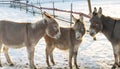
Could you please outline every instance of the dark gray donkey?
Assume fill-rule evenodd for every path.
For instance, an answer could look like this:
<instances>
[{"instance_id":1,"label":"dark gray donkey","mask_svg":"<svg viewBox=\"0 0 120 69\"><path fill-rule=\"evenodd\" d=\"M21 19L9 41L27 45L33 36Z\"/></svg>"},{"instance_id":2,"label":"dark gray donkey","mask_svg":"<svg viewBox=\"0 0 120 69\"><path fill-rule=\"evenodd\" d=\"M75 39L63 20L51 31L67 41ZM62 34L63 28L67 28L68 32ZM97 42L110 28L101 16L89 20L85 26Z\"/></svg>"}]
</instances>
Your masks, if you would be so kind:
<instances>
[{"instance_id":1,"label":"dark gray donkey","mask_svg":"<svg viewBox=\"0 0 120 69\"><path fill-rule=\"evenodd\" d=\"M60 38L56 39L52 38L47 35L44 36L46 43L46 62L49 67L50 67L49 61L49 57L51 61L54 65L55 63L53 57L53 50L56 48L63 50L69 50L69 65L70 69L72 69L72 58L74 58L74 65L75 65L77 69L79 68L77 64L77 55L79 47L82 41L82 38L85 33L85 26L83 21L83 17L82 16L78 19L76 19L73 15L72 17L75 23L73 27L67 28L60 27L60 30L61 34Z\"/></svg>"},{"instance_id":2,"label":"dark gray donkey","mask_svg":"<svg viewBox=\"0 0 120 69\"><path fill-rule=\"evenodd\" d=\"M102 13L102 8L100 7L97 13L97 9L95 7L94 10L93 15L91 19L90 20L91 23L90 28L90 34L91 36L95 36L98 32L102 32L107 38L111 43L112 45L114 54L115 62L112 68L113 69L114 69L119 66L120 66L120 19L118 19L112 18L108 16L104 16Z\"/></svg>"},{"instance_id":3,"label":"dark gray donkey","mask_svg":"<svg viewBox=\"0 0 120 69\"><path fill-rule=\"evenodd\" d=\"M35 65L34 64L34 54L35 46L41 38L42 37L46 34L50 37L55 38L55 39L59 38L60 34L60 31L58 23L57 23L53 17L50 17L52 16L47 13L45 12L42 14L46 17L45 18L41 20L36 22L37 23L20 23L9 21L4 20L0 21L0 52L3 44L4 45L3 47L4 53L8 63L11 65L13 65L12 61L11 61L9 56L8 53L8 49L11 48L17 48L26 47L27 49L29 62L30 64L30 69L36 69ZM1 63L1 59L0 62L0 66L2 66Z\"/></svg>"}]
</instances>

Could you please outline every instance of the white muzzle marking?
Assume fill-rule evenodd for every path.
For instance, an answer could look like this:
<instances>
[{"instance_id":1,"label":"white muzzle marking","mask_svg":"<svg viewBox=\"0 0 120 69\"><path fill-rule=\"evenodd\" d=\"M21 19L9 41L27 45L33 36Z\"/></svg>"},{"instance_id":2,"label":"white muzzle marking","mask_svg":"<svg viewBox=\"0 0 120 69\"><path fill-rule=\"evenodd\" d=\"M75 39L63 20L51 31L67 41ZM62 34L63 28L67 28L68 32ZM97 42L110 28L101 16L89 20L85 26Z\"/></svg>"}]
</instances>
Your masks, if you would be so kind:
<instances>
[{"instance_id":1,"label":"white muzzle marking","mask_svg":"<svg viewBox=\"0 0 120 69\"><path fill-rule=\"evenodd\" d=\"M94 29L90 29L90 33L94 34L92 35L95 36L96 32Z\"/></svg>"},{"instance_id":2,"label":"white muzzle marking","mask_svg":"<svg viewBox=\"0 0 120 69\"><path fill-rule=\"evenodd\" d=\"M59 31L53 38L58 39L60 38L61 34Z\"/></svg>"},{"instance_id":3,"label":"white muzzle marking","mask_svg":"<svg viewBox=\"0 0 120 69\"><path fill-rule=\"evenodd\" d=\"M76 34L76 39L78 40L82 38L82 34L81 33L77 31Z\"/></svg>"}]
</instances>

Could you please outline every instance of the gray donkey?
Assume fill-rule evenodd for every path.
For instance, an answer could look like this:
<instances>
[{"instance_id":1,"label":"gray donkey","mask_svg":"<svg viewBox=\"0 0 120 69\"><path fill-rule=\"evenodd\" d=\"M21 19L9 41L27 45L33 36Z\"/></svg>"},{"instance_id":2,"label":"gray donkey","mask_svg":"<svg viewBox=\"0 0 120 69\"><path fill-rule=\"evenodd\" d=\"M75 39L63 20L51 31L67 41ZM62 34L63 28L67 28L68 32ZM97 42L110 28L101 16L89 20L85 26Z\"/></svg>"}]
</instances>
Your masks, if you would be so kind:
<instances>
[{"instance_id":1,"label":"gray donkey","mask_svg":"<svg viewBox=\"0 0 120 69\"><path fill-rule=\"evenodd\" d=\"M90 20L91 23L90 28L90 34L91 36L95 36L98 32L102 32L107 38L111 43L112 45L114 54L115 62L112 68L113 69L114 69L119 66L120 66L120 19L118 19L112 18L108 16L104 16L102 13L102 8L100 7L98 11L98 13L96 8L95 6L92 18Z\"/></svg>"},{"instance_id":2,"label":"gray donkey","mask_svg":"<svg viewBox=\"0 0 120 69\"><path fill-rule=\"evenodd\" d=\"M35 46L41 38L42 37L46 34L50 37L53 38L57 39L57 37L58 39L60 35L60 31L58 23L57 23L53 17L50 17L52 16L45 12L42 14L46 17L45 18L41 20L36 22L37 23L21 23L9 21L4 20L0 21L0 52L3 44L4 46L4 53L8 63L11 65L13 65L12 61L11 61L9 56L8 53L9 48L17 48L26 47L27 49L29 62L30 64L30 69L36 69L36 68L34 64L34 54ZM1 63L1 59L0 62L0 66L2 66Z\"/></svg>"},{"instance_id":3,"label":"gray donkey","mask_svg":"<svg viewBox=\"0 0 120 69\"><path fill-rule=\"evenodd\" d=\"M60 38L56 39L52 38L47 35L44 36L46 44L46 62L48 66L49 67L50 67L49 60L49 56L52 63L53 64L55 64L53 57L53 50L56 48L63 50L68 50L69 48L69 65L70 69L72 69L72 58L74 58L74 65L75 65L77 69L79 68L77 64L77 55L79 47L82 41L82 38L85 33L85 26L83 21L83 17L81 15L80 19L76 19L73 15L72 17L75 23L73 27L67 28L60 27L60 30L61 34Z\"/></svg>"}]
</instances>

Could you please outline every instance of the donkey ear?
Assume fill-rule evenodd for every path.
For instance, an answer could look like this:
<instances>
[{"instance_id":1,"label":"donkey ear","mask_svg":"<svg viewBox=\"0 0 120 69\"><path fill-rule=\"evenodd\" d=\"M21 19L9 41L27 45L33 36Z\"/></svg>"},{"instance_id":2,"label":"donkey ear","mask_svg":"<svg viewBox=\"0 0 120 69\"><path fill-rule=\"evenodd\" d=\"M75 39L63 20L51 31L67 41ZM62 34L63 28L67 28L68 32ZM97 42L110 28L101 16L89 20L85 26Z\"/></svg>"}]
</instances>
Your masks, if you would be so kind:
<instances>
[{"instance_id":1,"label":"donkey ear","mask_svg":"<svg viewBox=\"0 0 120 69\"><path fill-rule=\"evenodd\" d=\"M99 7L98 14L99 17L101 17L102 13L102 9L103 8Z\"/></svg>"},{"instance_id":2,"label":"donkey ear","mask_svg":"<svg viewBox=\"0 0 120 69\"><path fill-rule=\"evenodd\" d=\"M97 15L97 8L95 6L92 14L93 14L93 16Z\"/></svg>"},{"instance_id":3,"label":"donkey ear","mask_svg":"<svg viewBox=\"0 0 120 69\"><path fill-rule=\"evenodd\" d=\"M80 15L79 16L80 21L84 22L83 21L83 17L84 16Z\"/></svg>"},{"instance_id":4,"label":"donkey ear","mask_svg":"<svg viewBox=\"0 0 120 69\"><path fill-rule=\"evenodd\" d=\"M98 8L94 7L94 11L92 12L97 13L97 9Z\"/></svg>"},{"instance_id":5,"label":"donkey ear","mask_svg":"<svg viewBox=\"0 0 120 69\"><path fill-rule=\"evenodd\" d=\"M100 14L102 14L102 8L100 6L98 12Z\"/></svg>"},{"instance_id":6,"label":"donkey ear","mask_svg":"<svg viewBox=\"0 0 120 69\"><path fill-rule=\"evenodd\" d=\"M72 15L72 20L75 22L78 20Z\"/></svg>"},{"instance_id":7,"label":"donkey ear","mask_svg":"<svg viewBox=\"0 0 120 69\"><path fill-rule=\"evenodd\" d=\"M44 11L43 14L44 18L49 18L49 19L53 17L48 13Z\"/></svg>"}]
</instances>

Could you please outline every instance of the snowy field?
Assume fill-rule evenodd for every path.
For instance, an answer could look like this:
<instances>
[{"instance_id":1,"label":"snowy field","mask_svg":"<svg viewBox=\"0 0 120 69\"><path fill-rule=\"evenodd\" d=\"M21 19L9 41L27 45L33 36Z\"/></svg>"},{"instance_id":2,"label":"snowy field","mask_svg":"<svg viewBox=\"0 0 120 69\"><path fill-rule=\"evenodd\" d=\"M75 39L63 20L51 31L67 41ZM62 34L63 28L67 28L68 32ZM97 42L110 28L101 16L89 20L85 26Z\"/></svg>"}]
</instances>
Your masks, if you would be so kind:
<instances>
[{"instance_id":1,"label":"snowy field","mask_svg":"<svg viewBox=\"0 0 120 69\"><path fill-rule=\"evenodd\" d=\"M114 62L112 47L110 43L105 37L104 35L100 33L96 36L97 38L97 40L95 42L92 38L87 32L83 38L83 41L81 45L80 46L78 55L77 59L78 64L80 67L80 69L110 69L112 65ZM26 14L25 10L21 11L19 9L15 9L7 7L2 7L1 5L0 10L0 20L9 20L19 22L34 22L41 19L41 16L37 15L38 16L33 16L32 14L28 13ZM26 48L22 48L20 49L10 49L9 52L10 56L13 61L15 65L14 67L10 67L7 63L3 53L2 51L1 58L1 59L3 67L0 67L0 69L29 69ZM103 9L103 15L104 13L107 17L108 15L112 17L120 18L120 11L119 13L120 7L120 1L118 0L102 0L96 1L98 0L92 0L92 8L94 8L94 6L99 7L101 6ZM40 69L46 69L47 67L46 61L45 58L45 43L43 37L39 42L36 47L35 54L35 65ZM52 69L68 69L68 51L62 51L58 49L55 49L54 52L54 57L56 64L55 66L52 66ZM82 0L83 1L77 1L73 2L75 7L74 10L76 11L80 11L85 13L88 14L87 2ZM61 3L63 2L59 3L58 2L57 6L62 9L68 9L67 6L71 3L69 2ZM68 24L60 21L58 21L61 27L62 26L69 26ZM89 19L85 18L85 20L87 28L89 28ZM45 6L49 7L49 4L43 4L43 6ZM63 6L67 5L66 6L66 7ZM63 16L65 16L64 14Z\"/></svg>"}]
</instances>

